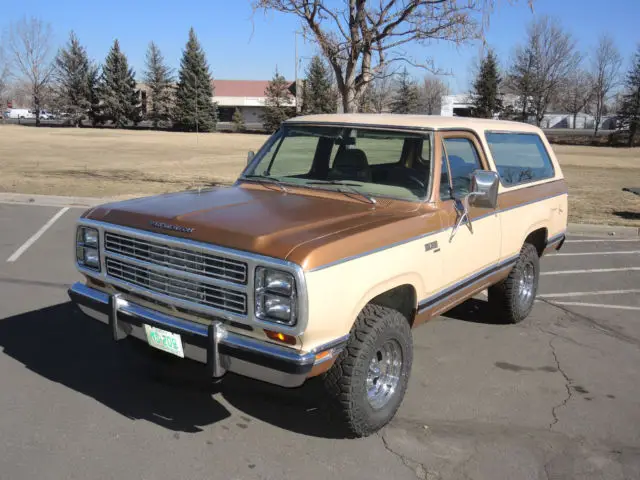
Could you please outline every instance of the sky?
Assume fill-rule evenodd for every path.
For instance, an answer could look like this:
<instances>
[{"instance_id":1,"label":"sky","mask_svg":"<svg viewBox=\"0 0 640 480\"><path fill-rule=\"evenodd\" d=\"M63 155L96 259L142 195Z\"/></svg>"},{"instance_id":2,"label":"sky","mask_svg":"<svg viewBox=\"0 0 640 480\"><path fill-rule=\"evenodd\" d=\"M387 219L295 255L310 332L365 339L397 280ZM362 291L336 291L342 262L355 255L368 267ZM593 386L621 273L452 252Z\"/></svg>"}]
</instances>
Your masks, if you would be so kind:
<instances>
[{"instance_id":1,"label":"sky","mask_svg":"<svg viewBox=\"0 0 640 480\"><path fill-rule=\"evenodd\" d=\"M288 79L294 79L295 63L294 33L301 27L295 17L274 12L252 14L251 0L192 0L186 3L163 0L111 0L107 2L93 2L85 0L0 0L0 31L24 17L35 16L52 25L56 47L66 42L70 30L74 30L91 57L98 63L102 62L114 40L118 39L138 77L143 72L146 47L152 39L158 45L170 66L178 67L190 26L194 28L206 53L214 79L270 79L276 68ZM608 33L613 37L625 60L624 67L628 66L632 55L640 41L640 0L619 0L608 2L597 0L535 0L533 13L525 0L498 0L485 35L488 45L495 49L502 64L506 64L516 45L523 42L527 25L535 16L547 15L557 18L574 37L580 50L588 54L601 34ZM473 64L482 52L480 42L456 46L442 42L424 46L410 46L405 53L419 61L429 58L447 75L442 77L449 85L452 93L466 92L473 77ZM316 45L297 36L299 75L301 76L311 56L318 52ZM410 67L410 72L418 78L427 72ZM329 3L344 3L346 0L328 0Z\"/></svg>"}]
</instances>

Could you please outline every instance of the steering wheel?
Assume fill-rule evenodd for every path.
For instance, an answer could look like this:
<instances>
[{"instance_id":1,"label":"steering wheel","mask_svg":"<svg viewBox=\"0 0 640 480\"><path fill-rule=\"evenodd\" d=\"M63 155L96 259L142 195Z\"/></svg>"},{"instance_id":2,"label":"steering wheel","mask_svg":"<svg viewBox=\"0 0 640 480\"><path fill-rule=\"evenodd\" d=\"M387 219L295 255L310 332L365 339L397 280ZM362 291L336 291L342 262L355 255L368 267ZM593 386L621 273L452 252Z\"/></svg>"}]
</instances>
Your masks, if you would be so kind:
<instances>
[{"instance_id":1,"label":"steering wheel","mask_svg":"<svg viewBox=\"0 0 640 480\"><path fill-rule=\"evenodd\" d=\"M412 175L409 175L407 178L411 180L422 188L426 188L426 184L416 177Z\"/></svg>"}]
</instances>

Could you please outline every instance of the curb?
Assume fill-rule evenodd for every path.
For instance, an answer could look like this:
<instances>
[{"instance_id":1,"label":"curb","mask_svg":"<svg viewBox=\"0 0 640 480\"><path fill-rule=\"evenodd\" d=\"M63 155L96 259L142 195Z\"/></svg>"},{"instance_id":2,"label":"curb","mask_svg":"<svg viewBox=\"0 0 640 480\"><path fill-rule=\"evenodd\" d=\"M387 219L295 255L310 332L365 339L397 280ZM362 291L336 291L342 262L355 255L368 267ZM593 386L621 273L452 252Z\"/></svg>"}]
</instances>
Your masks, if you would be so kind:
<instances>
[{"instance_id":1,"label":"curb","mask_svg":"<svg viewBox=\"0 0 640 480\"><path fill-rule=\"evenodd\" d=\"M84 208L92 207L115 200L112 198L99 198L83 197L61 196L27 194L11 193L0 193L0 204L32 205L39 206L61 207Z\"/></svg>"},{"instance_id":2,"label":"curb","mask_svg":"<svg viewBox=\"0 0 640 480\"><path fill-rule=\"evenodd\" d=\"M569 223L567 233L569 235L608 237L618 237L631 238L640 236L640 227L618 226L587 224L583 224Z\"/></svg>"}]
</instances>

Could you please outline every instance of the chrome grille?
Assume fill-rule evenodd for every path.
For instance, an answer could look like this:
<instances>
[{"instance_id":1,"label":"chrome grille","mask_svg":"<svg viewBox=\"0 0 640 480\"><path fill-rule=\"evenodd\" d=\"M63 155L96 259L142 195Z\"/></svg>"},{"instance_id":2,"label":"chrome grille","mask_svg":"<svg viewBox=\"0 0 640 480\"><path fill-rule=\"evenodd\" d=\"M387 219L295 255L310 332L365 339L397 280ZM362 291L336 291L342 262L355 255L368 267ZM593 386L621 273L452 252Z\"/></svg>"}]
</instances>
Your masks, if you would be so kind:
<instances>
[{"instance_id":1,"label":"chrome grille","mask_svg":"<svg viewBox=\"0 0 640 480\"><path fill-rule=\"evenodd\" d=\"M130 257L173 269L240 284L247 284L247 264L244 262L185 248L164 245L160 243L111 232L105 232L105 251L111 252Z\"/></svg>"},{"instance_id":2,"label":"chrome grille","mask_svg":"<svg viewBox=\"0 0 640 480\"><path fill-rule=\"evenodd\" d=\"M173 297L211 307L240 314L247 314L247 297L246 293L236 291L212 285L162 272L155 271L147 267L108 257L105 260L107 275L146 289Z\"/></svg>"}]
</instances>

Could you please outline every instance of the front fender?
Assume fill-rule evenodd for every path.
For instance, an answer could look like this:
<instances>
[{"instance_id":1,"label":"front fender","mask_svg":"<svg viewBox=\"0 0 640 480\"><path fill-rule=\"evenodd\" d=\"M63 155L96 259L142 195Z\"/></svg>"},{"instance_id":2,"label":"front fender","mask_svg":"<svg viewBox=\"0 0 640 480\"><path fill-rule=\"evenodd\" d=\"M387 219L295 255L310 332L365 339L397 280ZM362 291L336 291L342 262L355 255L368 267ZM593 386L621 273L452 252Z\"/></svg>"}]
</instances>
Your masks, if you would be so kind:
<instances>
[{"instance_id":1,"label":"front fender","mask_svg":"<svg viewBox=\"0 0 640 480\"><path fill-rule=\"evenodd\" d=\"M378 296L400 286L408 285L413 289L414 297L414 303L413 307L417 309L417 292L422 292L425 288L421 277L418 273L412 272L401 274L381 282L374 286L364 293L351 311L351 316L354 322L358 315L369 302Z\"/></svg>"}]
</instances>

